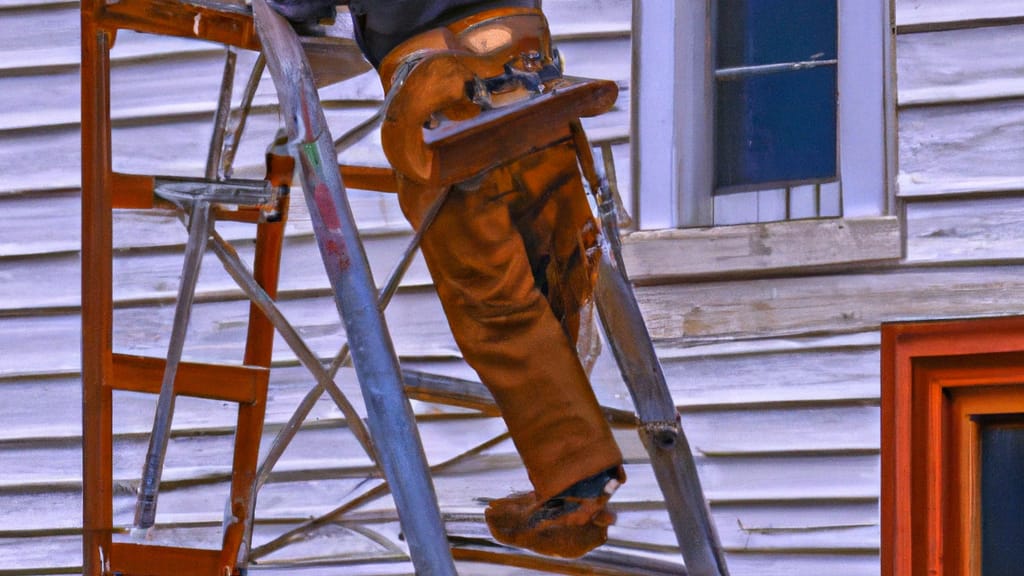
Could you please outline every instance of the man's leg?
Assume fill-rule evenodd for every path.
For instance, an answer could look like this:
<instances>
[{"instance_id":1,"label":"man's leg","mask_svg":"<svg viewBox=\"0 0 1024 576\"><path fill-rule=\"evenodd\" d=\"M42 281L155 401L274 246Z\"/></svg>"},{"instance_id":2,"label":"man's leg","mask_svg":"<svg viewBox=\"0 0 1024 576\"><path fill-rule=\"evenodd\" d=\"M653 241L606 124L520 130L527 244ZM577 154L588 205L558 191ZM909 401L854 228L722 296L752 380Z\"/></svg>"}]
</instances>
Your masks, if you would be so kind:
<instances>
[{"instance_id":1,"label":"man's leg","mask_svg":"<svg viewBox=\"0 0 1024 576\"><path fill-rule=\"evenodd\" d=\"M523 204L524 197L507 170L497 170L482 180L478 188L454 187L431 228L423 236L422 250L461 352L494 395L541 502L555 496L578 481L621 464L621 456L573 346L535 281L527 249L510 212L510 203ZM407 181L401 186L400 199L405 214L417 228L423 215L436 197L436 191Z\"/></svg>"}]
</instances>

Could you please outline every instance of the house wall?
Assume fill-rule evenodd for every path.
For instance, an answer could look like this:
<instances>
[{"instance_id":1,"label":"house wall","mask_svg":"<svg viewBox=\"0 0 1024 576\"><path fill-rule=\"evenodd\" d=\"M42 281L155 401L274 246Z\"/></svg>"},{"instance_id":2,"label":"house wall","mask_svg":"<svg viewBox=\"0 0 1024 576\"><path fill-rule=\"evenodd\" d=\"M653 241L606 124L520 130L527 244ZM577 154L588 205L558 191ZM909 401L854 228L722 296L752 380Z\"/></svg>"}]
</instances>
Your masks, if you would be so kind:
<instances>
[{"instance_id":1,"label":"house wall","mask_svg":"<svg viewBox=\"0 0 1024 576\"><path fill-rule=\"evenodd\" d=\"M1024 37L1024 3L957 0L895 0L895 178L902 258L852 265L799 267L800 261L820 265L846 249L858 252L892 241L871 221L836 224L834 244L806 246L795 227L743 226L716 231L643 232L629 237L626 248L647 322L658 344L694 448L702 459L701 472L735 574L878 574L879 394L879 324L885 321L1020 313L1024 287L1020 280L1021 211L1024 188ZM705 251L686 253L698 238ZM668 277L665 262L682 262ZM733 269L727 274L715 273L715 267Z\"/></svg>"},{"instance_id":2,"label":"house wall","mask_svg":"<svg viewBox=\"0 0 1024 576\"><path fill-rule=\"evenodd\" d=\"M639 296L686 428L734 575L878 575L879 393L879 323L886 320L1018 313L1024 289L1021 260L1014 249L1024 232L1024 209L1017 195L1024 191L1024 5L1017 1L901 0L895 1L898 183L903 259L809 271L774 264L723 277L710 269L669 278L646 272L644 261L695 256L638 234L626 245ZM73 573L81 562L80 350L78 4L48 0L0 0L0 213L7 215L0 238L0 573ZM223 58L221 48L188 40L120 33L113 54L114 163L119 172L201 175ZM115 216L115 349L159 356L166 349L185 233L172 215L123 212ZM213 403L180 401L166 471L159 520L177 527L158 538L216 546L226 492L233 407ZM333 508L344 495L361 488L368 467L331 402L323 398L260 497L258 543ZM616 110L590 124L592 137L619 141L629 133L630 3L624 0L546 0L547 10L572 74L616 79L623 90ZM287 232L280 304L313 349L328 360L345 341L302 203L296 201ZM407 366L467 377L421 262L415 263L388 313L397 348ZM438 473L434 480L455 534L481 536L479 497L496 497L527 486L515 454L506 441ZM642 448L628 429L618 435L628 456L630 481L615 499L621 518L612 532L613 550L676 559L672 534ZM205 360L239 362L247 307L214 257L206 259L185 356ZM373 541L340 525L270 558L285 562L328 556L334 561L372 556L382 561L351 573L409 573L408 565L392 562L398 532L389 500L374 501L356 515L381 537ZM115 518L127 526L152 416L153 399L120 393L116 404ZM411 236L392 196L352 191L352 199L379 284ZM501 423L455 409L416 404L431 462L443 462L502 432ZM264 449L312 383L282 340L277 342ZM382 98L375 78L365 76L326 89L323 96L335 136L371 114ZM263 81L235 174L260 177L263 148L277 127L272 86ZM610 360L603 355L594 371L595 388L606 405L627 409L630 402ZM345 155L351 163L381 163L374 137ZM220 228L249 257L253 231L239 225ZM616 147L621 186L629 191L626 146ZM464 574L527 574L523 571L464 565ZM344 369L338 383L361 404L353 376ZM254 56L241 54L240 85ZM871 240L868 235L841 235L838 243Z\"/></svg>"}]
</instances>

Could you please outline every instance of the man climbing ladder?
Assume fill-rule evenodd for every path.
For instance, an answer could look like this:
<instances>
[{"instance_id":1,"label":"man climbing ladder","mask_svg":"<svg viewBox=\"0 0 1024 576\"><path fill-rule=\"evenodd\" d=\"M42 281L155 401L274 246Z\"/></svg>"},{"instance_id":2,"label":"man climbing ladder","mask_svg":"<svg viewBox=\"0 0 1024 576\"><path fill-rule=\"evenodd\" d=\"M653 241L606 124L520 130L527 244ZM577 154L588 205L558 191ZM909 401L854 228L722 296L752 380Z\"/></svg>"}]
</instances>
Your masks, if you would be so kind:
<instances>
[{"instance_id":1,"label":"man climbing ladder","mask_svg":"<svg viewBox=\"0 0 1024 576\"><path fill-rule=\"evenodd\" d=\"M527 470L534 491L492 501L485 514L492 535L501 542L555 556L578 557L607 541L607 528L615 519L604 506L625 477L620 453L575 350L581 308L592 299L600 232L586 199L571 138L525 154L517 152L479 168L443 172L439 167L458 162L432 156L421 147L422 126L469 119L479 110L524 98L540 89L534 81L561 75L539 0L351 0L350 8L361 49L378 71L388 100L382 135L383 147L398 176L400 205L409 222L418 229L435 203L444 202L422 239L422 250L455 338L465 358L493 394ZM334 14L336 0L273 0L269 4L303 28Z\"/></svg>"}]
</instances>

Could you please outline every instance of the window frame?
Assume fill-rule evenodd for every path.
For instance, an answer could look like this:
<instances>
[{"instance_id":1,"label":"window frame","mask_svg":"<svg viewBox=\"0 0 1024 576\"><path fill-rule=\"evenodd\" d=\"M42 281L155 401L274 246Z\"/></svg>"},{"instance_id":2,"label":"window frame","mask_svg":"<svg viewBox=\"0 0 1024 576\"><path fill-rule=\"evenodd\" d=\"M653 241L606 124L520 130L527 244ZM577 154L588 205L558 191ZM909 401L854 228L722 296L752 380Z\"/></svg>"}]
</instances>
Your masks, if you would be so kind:
<instances>
[{"instance_id":1,"label":"window frame","mask_svg":"<svg viewBox=\"0 0 1024 576\"><path fill-rule=\"evenodd\" d=\"M714 105L714 46L712 41L714 0L691 2L645 2L635 0L633 17L634 45L632 129L636 137L632 141L634 195L633 210L641 230L714 226L713 163ZM877 0L873 2L839 2L839 170L842 187L842 218L882 217L895 213L892 190L895 102L892 96L893 56L892 0ZM862 56L874 53L874 59Z\"/></svg>"},{"instance_id":2,"label":"window frame","mask_svg":"<svg viewBox=\"0 0 1024 576\"><path fill-rule=\"evenodd\" d=\"M979 416L1007 413L1024 414L1024 316L994 318L890 323L882 325L881 368L881 576L952 573L973 576L980 575L980 473Z\"/></svg>"}]
</instances>

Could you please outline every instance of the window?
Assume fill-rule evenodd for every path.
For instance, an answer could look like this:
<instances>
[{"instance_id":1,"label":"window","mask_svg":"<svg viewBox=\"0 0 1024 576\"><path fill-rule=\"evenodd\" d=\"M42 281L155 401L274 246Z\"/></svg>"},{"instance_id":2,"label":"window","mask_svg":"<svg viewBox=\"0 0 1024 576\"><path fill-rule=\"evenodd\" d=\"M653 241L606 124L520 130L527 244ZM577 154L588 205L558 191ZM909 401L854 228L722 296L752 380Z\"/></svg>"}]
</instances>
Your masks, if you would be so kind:
<instances>
[{"instance_id":1,"label":"window","mask_svg":"<svg viewBox=\"0 0 1024 576\"><path fill-rule=\"evenodd\" d=\"M889 0L846 2L833 0L700 0L692 2L635 2L634 23L636 55L634 74L635 181L638 192L635 207L641 229L689 227L830 217L882 216L888 212L886 145L886 102Z\"/></svg>"},{"instance_id":2,"label":"window","mask_svg":"<svg viewBox=\"0 0 1024 576\"><path fill-rule=\"evenodd\" d=\"M966 576L1007 576L1019 574L1024 557L1024 499L1020 490L1024 477L1024 316L956 321L892 323L882 326L882 419L881 464L882 575L955 574Z\"/></svg>"},{"instance_id":3,"label":"window","mask_svg":"<svg viewBox=\"0 0 1024 576\"><path fill-rule=\"evenodd\" d=\"M1024 531L1021 527L1021 520L1024 516L1024 493L1021 489L1024 484L1024 416L1018 414L1013 416L991 416L980 419L980 480L981 562L983 574L1015 574L1024 564Z\"/></svg>"}]
</instances>

